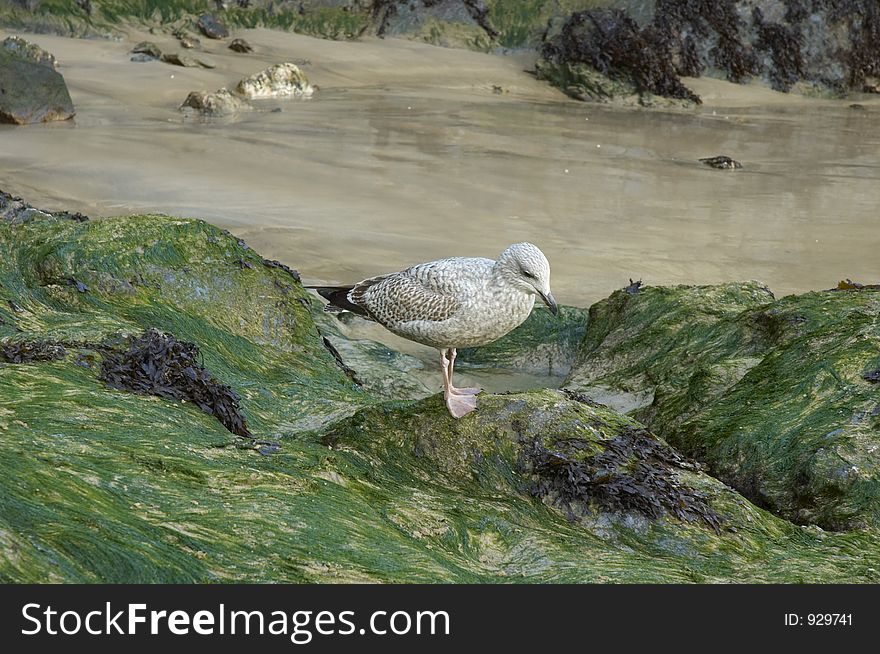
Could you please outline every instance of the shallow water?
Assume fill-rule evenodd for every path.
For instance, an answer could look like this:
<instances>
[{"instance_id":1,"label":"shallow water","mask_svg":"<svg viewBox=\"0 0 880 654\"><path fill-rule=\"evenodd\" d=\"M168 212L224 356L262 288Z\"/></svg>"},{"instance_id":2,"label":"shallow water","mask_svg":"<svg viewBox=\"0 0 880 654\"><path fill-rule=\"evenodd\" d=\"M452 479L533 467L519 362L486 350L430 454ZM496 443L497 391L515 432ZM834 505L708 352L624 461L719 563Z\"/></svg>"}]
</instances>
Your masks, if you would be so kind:
<instances>
[{"instance_id":1,"label":"shallow water","mask_svg":"<svg viewBox=\"0 0 880 654\"><path fill-rule=\"evenodd\" d=\"M297 267L307 282L346 282L447 255L493 256L510 243L527 239L540 245L552 263L556 298L565 304L587 305L636 278L655 284L761 279L779 295L834 286L840 278L879 282L877 213L880 197L880 104L868 99L860 111L843 102L814 101L705 81L706 104L695 111L666 112L602 107L571 101L524 73L521 61L390 40L350 44L256 30L244 34L259 49L256 57L227 53L220 44L206 43L219 67L212 71L128 62L129 43L79 41L43 36L28 37L58 54L79 113L74 124L0 128L0 187L45 208L79 210L94 216L153 211L203 218L230 228L263 254ZM321 89L312 100L268 102L234 122L186 122L175 109L190 89L214 89L271 62L297 57L313 60L305 69ZM697 158L725 153L743 162L743 171L716 171L698 163Z\"/></svg>"}]
</instances>

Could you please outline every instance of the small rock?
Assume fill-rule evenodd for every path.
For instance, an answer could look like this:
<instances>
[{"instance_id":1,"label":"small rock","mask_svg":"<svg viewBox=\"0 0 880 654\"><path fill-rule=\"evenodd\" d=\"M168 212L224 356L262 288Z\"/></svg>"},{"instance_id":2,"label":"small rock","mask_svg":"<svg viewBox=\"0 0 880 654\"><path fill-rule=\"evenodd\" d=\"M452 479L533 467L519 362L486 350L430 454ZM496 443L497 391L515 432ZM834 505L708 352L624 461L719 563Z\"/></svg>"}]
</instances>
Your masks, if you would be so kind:
<instances>
[{"instance_id":1,"label":"small rock","mask_svg":"<svg viewBox=\"0 0 880 654\"><path fill-rule=\"evenodd\" d=\"M261 72L243 79L238 83L236 90L239 94L249 99L285 97L294 95L307 97L313 95L314 89L303 72L295 65L291 63L283 63L274 65Z\"/></svg>"},{"instance_id":2,"label":"small rock","mask_svg":"<svg viewBox=\"0 0 880 654\"><path fill-rule=\"evenodd\" d=\"M250 108L247 103L224 87L213 93L198 91L191 92L180 107L181 110L192 109L204 116L212 117L229 116Z\"/></svg>"},{"instance_id":3,"label":"small rock","mask_svg":"<svg viewBox=\"0 0 880 654\"><path fill-rule=\"evenodd\" d=\"M182 48L189 49L196 49L201 47L201 43L198 38L187 36L180 36L179 41Z\"/></svg>"},{"instance_id":4,"label":"small rock","mask_svg":"<svg viewBox=\"0 0 880 654\"><path fill-rule=\"evenodd\" d=\"M143 53L138 53L130 56L130 61L135 62L148 62L157 61L156 57Z\"/></svg>"},{"instance_id":5,"label":"small rock","mask_svg":"<svg viewBox=\"0 0 880 654\"><path fill-rule=\"evenodd\" d=\"M243 53L249 53L253 52L253 48L248 42L241 38L237 38L232 40L228 47L232 50L236 52Z\"/></svg>"},{"instance_id":6,"label":"small rock","mask_svg":"<svg viewBox=\"0 0 880 654\"><path fill-rule=\"evenodd\" d=\"M169 64L187 67L194 67L215 68L216 64L212 61L208 59L200 57L196 57L187 53L167 53L162 55L162 61Z\"/></svg>"},{"instance_id":7,"label":"small rock","mask_svg":"<svg viewBox=\"0 0 880 654\"><path fill-rule=\"evenodd\" d=\"M733 170L742 168L742 164L739 162L725 155L720 155L718 156L698 159L699 161L710 167L722 170Z\"/></svg>"},{"instance_id":8,"label":"small rock","mask_svg":"<svg viewBox=\"0 0 880 654\"><path fill-rule=\"evenodd\" d=\"M228 37L229 33L227 27L215 16L211 14L204 14L197 20L197 25L203 34L208 37L214 39L220 39Z\"/></svg>"},{"instance_id":9,"label":"small rock","mask_svg":"<svg viewBox=\"0 0 880 654\"><path fill-rule=\"evenodd\" d=\"M136 54L143 54L155 59L159 59L163 56L161 50L154 42L144 41L139 43L132 48L131 53Z\"/></svg>"}]
</instances>

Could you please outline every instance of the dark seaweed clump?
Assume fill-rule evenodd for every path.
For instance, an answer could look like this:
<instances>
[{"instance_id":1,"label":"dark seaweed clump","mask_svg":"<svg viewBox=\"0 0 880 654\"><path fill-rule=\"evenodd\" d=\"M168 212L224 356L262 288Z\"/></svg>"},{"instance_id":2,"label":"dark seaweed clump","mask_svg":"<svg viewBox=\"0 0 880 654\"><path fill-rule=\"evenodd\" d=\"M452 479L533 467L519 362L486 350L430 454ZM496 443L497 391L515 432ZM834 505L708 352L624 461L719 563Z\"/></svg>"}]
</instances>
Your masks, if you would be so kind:
<instances>
[{"instance_id":1,"label":"dark seaweed clump","mask_svg":"<svg viewBox=\"0 0 880 654\"><path fill-rule=\"evenodd\" d=\"M762 0L656 0L652 21L641 28L625 10L595 9L572 13L558 35L547 38L542 48L542 57L557 64L587 63L611 78L631 80L641 92L647 91L672 98L692 99L696 96L682 84L679 76L699 76L708 68L714 67L724 72L729 81L740 83L753 76L765 75L774 89L787 92L798 82L804 80L821 84L836 92L873 90L880 73L880 4L875 0L784 0L785 11L780 20L770 20L778 3Z\"/></svg>"},{"instance_id":2,"label":"dark seaweed clump","mask_svg":"<svg viewBox=\"0 0 880 654\"><path fill-rule=\"evenodd\" d=\"M149 329L140 336L129 338L125 349L110 349L105 354L100 377L109 387L141 394L155 395L167 399L192 402L205 412L212 415L231 432L241 437L252 437L240 408L238 394L228 386L219 383L199 361L199 350L197 345L182 341L153 329Z\"/></svg>"},{"instance_id":3,"label":"dark seaweed clump","mask_svg":"<svg viewBox=\"0 0 880 654\"><path fill-rule=\"evenodd\" d=\"M45 341L23 341L19 342L0 344L0 362L20 364L41 361L60 360L66 356L66 350L61 344Z\"/></svg>"},{"instance_id":4,"label":"dark seaweed clump","mask_svg":"<svg viewBox=\"0 0 880 654\"><path fill-rule=\"evenodd\" d=\"M691 522L701 521L719 533L722 519L708 504L705 496L678 483L677 472L683 469L695 469L697 465L687 460L644 429L629 427L613 439L601 443L603 450L597 454L583 454L595 449L595 443L584 439L552 438L546 446L536 440L525 447L520 455L519 468L533 477L531 492L538 497L552 496L574 516L572 503L595 505L608 510L638 513L655 520L666 514Z\"/></svg>"},{"instance_id":5,"label":"dark seaweed clump","mask_svg":"<svg viewBox=\"0 0 880 654\"><path fill-rule=\"evenodd\" d=\"M543 49L543 56L549 60L586 63L608 77L631 81L640 92L648 92L658 95L701 103L700 98L682 83L672 62L665 33L650 26L640 29L633 19L623 10L611 9L594 9L574 13L563 26L558 42L546 43Z\"/></svg>"},{"instance_id":6,"label":"dark seaweed clump","mask_svg":"<svg viewBox=\"0 0 880 654\"><path fill-rule=\"evenodd\" d=\"M805 76L805 66L802 50L804 40L799 28L789 25L768 23L764 21L763 14L759 8L755 7L753 11L753 20L757 29L758 37L754 47L758 50L769 53L772 63L768 72L772 88L779 91L788 92L794 84Z\"/></svg>"}]
</instances>

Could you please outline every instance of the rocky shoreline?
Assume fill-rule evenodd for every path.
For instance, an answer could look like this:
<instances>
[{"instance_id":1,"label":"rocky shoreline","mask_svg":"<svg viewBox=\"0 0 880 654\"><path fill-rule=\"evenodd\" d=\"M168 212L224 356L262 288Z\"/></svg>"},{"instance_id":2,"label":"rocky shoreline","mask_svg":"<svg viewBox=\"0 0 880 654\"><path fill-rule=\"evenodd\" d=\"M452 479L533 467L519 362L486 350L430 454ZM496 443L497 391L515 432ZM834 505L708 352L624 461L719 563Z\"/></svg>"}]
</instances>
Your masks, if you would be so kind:
<instances>
[{"instance_id":1,"label":"rocky shoreline","mask_svg":"<svg viewBox=\"0 0 880 654\"><path fill-rule=\"evenodd\" d=\"M88 220L85 216L40 211L3 192L0 197L0 428L4 469L0 577L5 582L296 581L878 582L880 472L873 454L880 431L880 289L858 284L777 299L758 282L699 287L630 286L585 310L567 308L564 326L551 332L541 312L492 349L470 353L471 364L538 370L547 363L572 367L563 388L482 396L480 411L457 422L448 417L436 392L400 382L406 371L376 343L346 340L291 268L266 260L239 239L203 221L155 215Z\"/></svg>"},{"instance_id":2,"label":"rocky shoreline","mask_svg":"<svg viewBox=\"0 0 880 654\"><path fill-rule=\"evenodd\" d=\"M497 53L530 52L537 57L535 73L575 99L615 104L647 106L693 106L702 100L686 79L706 76L743 84L754 80L782 92L818 97L853 97L880 92L880 8L870 0L725 0L717 3L671 0L584 0L522 2L518 0L243 0L239 1L177 0L151 10L131 0L96 0L59 4L11 1L0 6L0 26L40 33L109 38L132 26L177 37L184 49L199 49L199 37L218 40L230 38L230 28L269 27L335 40L355 40L365 36L405 38L437 45ZM170 54L171 60L203 65L197 56ZM238 44L239 52L249 52L250 44Z\"/></svg>"}]
</instances>

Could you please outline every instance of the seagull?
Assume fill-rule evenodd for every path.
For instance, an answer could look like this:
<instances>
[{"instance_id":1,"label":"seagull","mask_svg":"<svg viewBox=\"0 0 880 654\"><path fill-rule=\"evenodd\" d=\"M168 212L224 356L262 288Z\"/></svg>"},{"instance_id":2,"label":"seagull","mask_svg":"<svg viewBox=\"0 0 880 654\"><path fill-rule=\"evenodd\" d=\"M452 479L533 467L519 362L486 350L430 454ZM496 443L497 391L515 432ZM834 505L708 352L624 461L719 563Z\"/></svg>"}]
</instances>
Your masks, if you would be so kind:
<instances>
[{"instance_id":1,"label":"seagull","mask_svg":"<svg viewBox=\"0 0 880 654\"><path fill-rule=\"evenodd\" d=\"M454 257L418 264L401 271L369 278L353 285L311 287L329 302L326 311L348 311L379 323L394 334L439 350L446 406L453 418L460 418L477 409L476 395L483 389L454 387L453 375L457 349L487 345L514 329L530 315L536 299L540 298L555 316L559 309L550 289L550 267L547 259L537 246L526 242L510 245L497 259Z\"/></svg>"}]
</instances>

